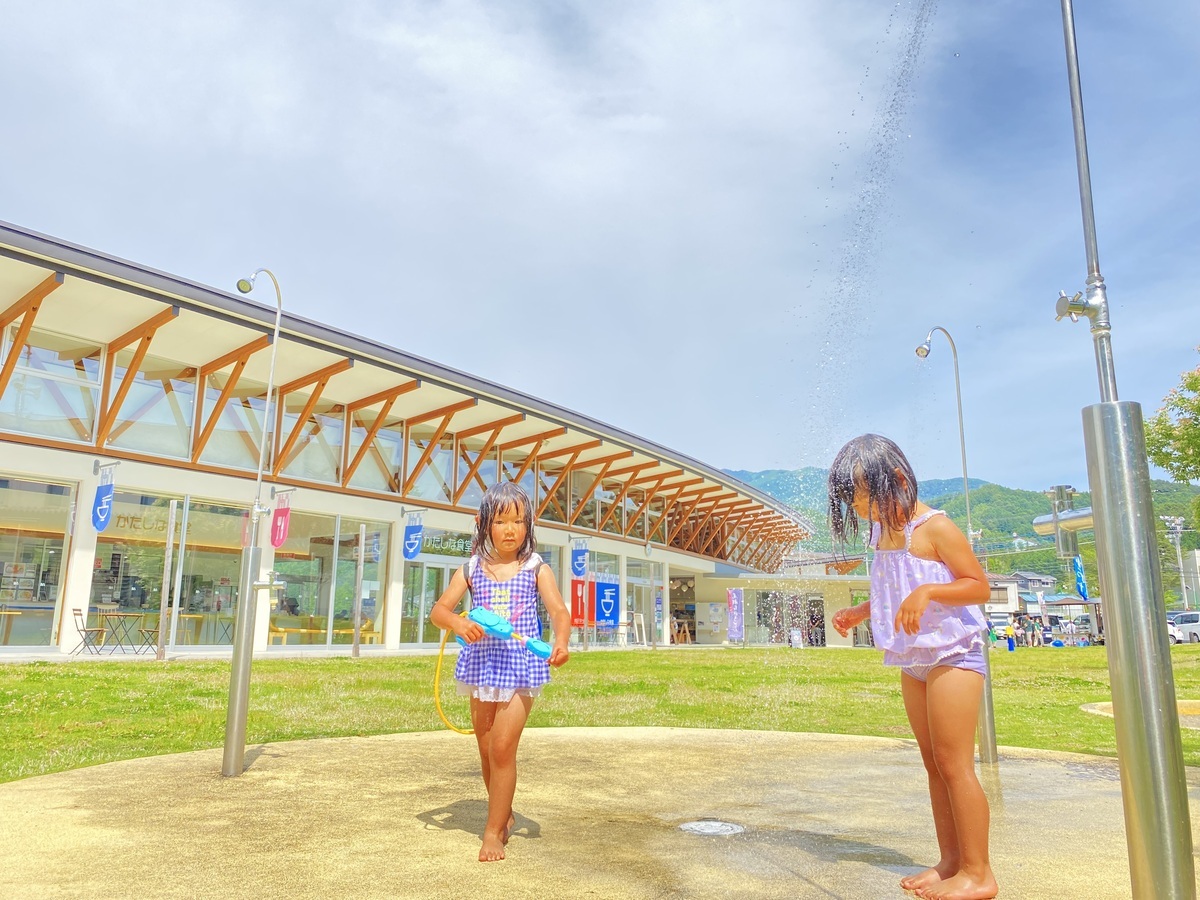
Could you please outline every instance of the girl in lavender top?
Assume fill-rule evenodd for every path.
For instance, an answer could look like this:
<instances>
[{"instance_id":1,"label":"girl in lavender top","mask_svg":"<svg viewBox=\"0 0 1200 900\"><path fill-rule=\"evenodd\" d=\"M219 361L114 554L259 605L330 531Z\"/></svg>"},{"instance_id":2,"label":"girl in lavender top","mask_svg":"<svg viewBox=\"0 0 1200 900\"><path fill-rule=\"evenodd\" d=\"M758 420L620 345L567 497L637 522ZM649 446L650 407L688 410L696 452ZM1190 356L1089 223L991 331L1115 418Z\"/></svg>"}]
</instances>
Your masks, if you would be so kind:
<instances>
[{"instance_id":1,"label":"girl in lavender top","mask_svg":"<svg viewBox=\"0 0 1200 900\"><path fill-rule=\"evenodd\" d=\"M884 650L884 665L900 667L903 700L927 773L940 858L934 866L900 880L903 889L932 900L982 900L994 897L998 890L988 856L989 807L974 770L974 739L984 683L985 621L978 607L991 594L986 577L962 532L940 511L934 511L917 499L917 483L910 464L892 440L868 433L849 442L839 451L829 473L829 509L832 534L843 544L858 534L860 521L870 523L869 544L874 547L869 602L836 611L831 623L842 636L869 617L875 644Z\"/></svg>"},{"instance_id":2,"label":"girl in lavender top","mask_svg":"<svg viewBox=\"0 0 1200 900\"><path fill-rule=\"evenodd\" d=\"M460 692L470 696L471 719L481 759L483 780L488 793L488 817L478 858L481 862L505 859L505 847L515 823L511 808L516 786L516 750L534 699L549 680L549 667L567 663L570 617L551 571L534 551L533 508L527 493L509 481L488 488L480 505L470 561L456 572L432 610L429 621L439 628L450 630L468 642L458 658L455 674ZM539 638L537 601L540 596L552 620L555 639L549 661L537 658L518 641L488 637L480 626L454 611L469 588L473 605L486 607L509 621L517 634Z\"/></svg>"}]
</instances>

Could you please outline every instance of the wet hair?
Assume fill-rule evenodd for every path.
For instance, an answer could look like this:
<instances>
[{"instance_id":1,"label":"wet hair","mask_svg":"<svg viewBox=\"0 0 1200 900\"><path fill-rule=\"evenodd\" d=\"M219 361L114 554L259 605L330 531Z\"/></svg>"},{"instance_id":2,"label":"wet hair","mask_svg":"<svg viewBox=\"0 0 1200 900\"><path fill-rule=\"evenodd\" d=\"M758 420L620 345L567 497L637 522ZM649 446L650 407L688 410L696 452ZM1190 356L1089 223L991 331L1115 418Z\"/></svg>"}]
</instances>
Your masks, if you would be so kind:
<instances>
[{"instance_id":1,"label":"wet hair","mask_svg":"<svg viewBox=\"0 0 1200 900\"><path fill-rule=\"evenodd\" d=\"M508 508L516 508L526 528L525 538L518 550L518 560L523 563L532 555L536 546L533 521L534 513L532 503L527 493L517 483L506 481L491 486L486 491L480 504L476 529L472 542L471 553L480 555L484 559L495 558L496 550L491 537L491 528L498 516Z\"/></svg>"},{"instance_id":2,"label":"wet hair","mask_svg":"<svg viewBox=\"0 0 1200 900\"><path fill-rule=\"evenodd\" d=\"M859 518L852 505L856 487L863 487L867 490L869 518L879 521L890 530L902 530L911 518L917 501L917 483L911 465L897 445L887 438L874 434L864 434L849 441L841 448L830 467L828 483L830 529L834 538L844 544L859 534Z\"/></svg>"}]
</instances>

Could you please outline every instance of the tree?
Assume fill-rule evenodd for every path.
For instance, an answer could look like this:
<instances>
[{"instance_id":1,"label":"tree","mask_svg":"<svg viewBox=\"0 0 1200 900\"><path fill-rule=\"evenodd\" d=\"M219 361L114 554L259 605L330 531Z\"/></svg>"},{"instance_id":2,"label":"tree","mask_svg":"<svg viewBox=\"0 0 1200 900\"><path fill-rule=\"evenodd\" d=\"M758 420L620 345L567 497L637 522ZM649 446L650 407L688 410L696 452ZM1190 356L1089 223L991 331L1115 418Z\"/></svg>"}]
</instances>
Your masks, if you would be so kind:
<instances>
[{"instance_id":1,"label":"tree","mask_svg":"<svg viewBox=\"0 0 1200 900\"><path fill-rule=\"evenodd\" d=\"M1176 481L1189 483L1200 479L1200 366L1182 374L1179 385L1168 393L1161 408L1146 423L1147 454L1151 462L1169 472ZM1200 519L1200 500L1192 506L1193 519Z\"/></svg>"}]
</instances>

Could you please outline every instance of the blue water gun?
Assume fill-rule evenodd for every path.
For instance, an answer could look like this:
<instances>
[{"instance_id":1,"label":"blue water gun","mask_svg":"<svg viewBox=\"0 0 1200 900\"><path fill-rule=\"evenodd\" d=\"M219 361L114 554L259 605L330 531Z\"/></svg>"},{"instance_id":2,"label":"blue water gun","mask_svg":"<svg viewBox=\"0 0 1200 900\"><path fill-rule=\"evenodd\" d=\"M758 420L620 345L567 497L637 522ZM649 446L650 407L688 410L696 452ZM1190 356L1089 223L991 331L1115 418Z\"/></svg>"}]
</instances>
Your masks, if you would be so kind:
<instances>
[{"instance_id":1,"label":"blue water gun","mask_svg":"<svg viewBox=\"0 0 1200 900\"><path fill-rule=\"evenodd\" d=\"M481 627L488 636L502 640L514 639L523 644L526 649L541 659L549 660L553 649L549 644L539 639L526 637L515 632L510 622L491 610L481 607L474 607L465 615L473 622ZM456 636L457 642L464 647L468 646L466 641L460 636Z\"/></svg>"}]
</instances>

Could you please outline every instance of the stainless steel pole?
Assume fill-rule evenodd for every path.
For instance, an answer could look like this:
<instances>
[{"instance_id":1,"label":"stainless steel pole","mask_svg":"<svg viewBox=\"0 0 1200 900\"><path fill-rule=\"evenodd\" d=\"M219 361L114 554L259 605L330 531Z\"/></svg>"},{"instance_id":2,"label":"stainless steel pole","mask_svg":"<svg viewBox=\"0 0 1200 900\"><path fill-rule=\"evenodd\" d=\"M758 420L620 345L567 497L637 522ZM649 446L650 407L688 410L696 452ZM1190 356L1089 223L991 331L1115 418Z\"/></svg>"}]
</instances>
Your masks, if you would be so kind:
<instances>
[{"instance_id":1,"label":"stainless steel pole","mask_svg":"<svg viewBox=\"0 0 1200 900\"><path fill-rule=\"evenodd\" d=\"M1126 401L1096 404L1083 410L1085 444L1096 529L1098 573L1106 615L1107 646L1133 896L1139 900L1195 900L1196 890L1186 778L1167 634L1162 625L1165 613L1140 405Z\"/></svg>"},{"instance_id":2,"label":"stainless steel pole","mask_svg":"<svg viewBox=\"0 0 1200 900\"><path fill-rule=\"evenodd\" d=\"M1132 886L1135 900L1196 900L1196 889L1189 807L1176 700L1167 637L1162 626L1165 607L1155 531L1142 414L1139 404L1118 401L1111 347L1109 309L1098 257L1072 5L1071 0L1061 0L1088 273L1085 299L1061 295L1056 308L1059 318L1086 316L1091 323L1102 403L1083 409L1084 436L1095 526L1099 582L1107 617L1107 648Z\"/></svg>"}]
</instances>

